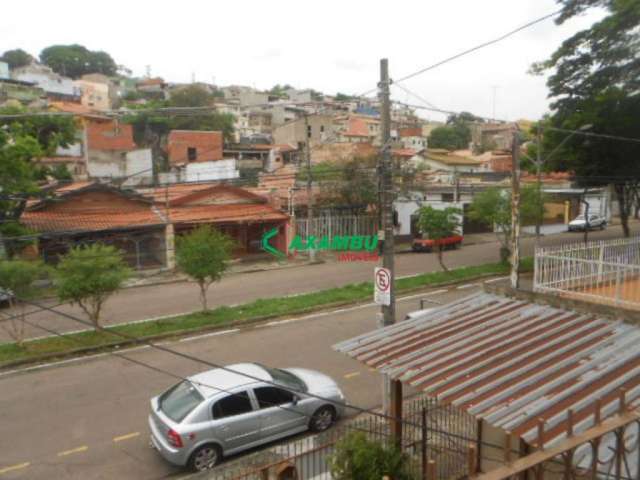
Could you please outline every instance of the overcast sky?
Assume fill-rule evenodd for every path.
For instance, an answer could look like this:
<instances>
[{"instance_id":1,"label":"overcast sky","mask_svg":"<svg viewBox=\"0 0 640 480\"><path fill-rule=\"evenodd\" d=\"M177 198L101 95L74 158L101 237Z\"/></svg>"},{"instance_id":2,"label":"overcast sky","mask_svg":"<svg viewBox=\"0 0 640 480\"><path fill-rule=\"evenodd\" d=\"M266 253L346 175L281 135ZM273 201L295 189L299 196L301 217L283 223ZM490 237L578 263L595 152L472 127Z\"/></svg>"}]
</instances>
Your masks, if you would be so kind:
<instances>
[{"instance_id":1,"label":"overcast sky","mask_svg":"<svg viewBox=\"0 0 640 480\"><path fill-rule=\"evenodd\" d=\"M171 82L189 82L194 75L197 81L245 85L266 89L277 83L288 83L298 88L313 88L332 95L338 91L355 94L375 88L379 73L379 58L389 58L391 77L398 78L465 49L494 38L534 19L559 9L554 0L491 0L341 1L261 0L206 1L199 0L161 1L112 0L99 5L85 0L7 2L0 17L0 51L20 47L36 55L48 45L77 43L109 52L116 61L141 76L149 65L153 76L160 76ZM599 16L597 11L559 26L548 20L497 44L407 81L405 86L438 107L449 110L467 110L479 115L492 117L494 89L496 117L511 120L522 118L537 119L549 109L545 78L530 76L527 71L532 62L546 59L563 40L575 32L592 24ZM421 103L395 87L393 99L412 103ZM441 119L437 114L421 113L428 118Z\"/></svg>"}]
</instances>

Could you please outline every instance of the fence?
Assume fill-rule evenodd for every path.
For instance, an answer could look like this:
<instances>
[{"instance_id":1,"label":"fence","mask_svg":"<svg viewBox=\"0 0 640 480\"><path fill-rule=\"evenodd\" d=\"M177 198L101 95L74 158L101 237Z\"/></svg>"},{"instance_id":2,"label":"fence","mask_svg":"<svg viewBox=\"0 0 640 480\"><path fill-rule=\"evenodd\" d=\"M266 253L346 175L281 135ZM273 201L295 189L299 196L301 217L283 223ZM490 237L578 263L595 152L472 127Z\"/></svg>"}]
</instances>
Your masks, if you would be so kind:
<instances>
[{"instance_id":1,"label":"fence","mask_svg":"<svg viewBox=\"0 0 640 480\"><path fill-rule=\"evenodd\" d=\"M390 446L392 438L389 422L379 416L363 415L354 419L341 422L333 428L319 435L309 436L233 460L228 461L211 471L194 476L199 480L260 480L272 478L294 478L298 480L331 480L330 461L338 441L352 432L362 432L369 438ZM476 421L468 414L451 406L440 406L432 399L423 397L406 402L403 409L405 413L401 447L416 478L424 478L429 465L434 465L438 479L460 478L467 475L469 444L477 442ZM275 476L287 469L295 469L296 476Z\"/></svg>"},{"instance_id":2,"label":"fence","mask_svg":"<svg viewBox=\"0 0 640 480\"><path fill-rule=\"evenodd\" d=\"M351 216L320 216L312 218L311 223L310 233L317 237L327 236L330 238L337 235L343 236L352 235L375 235L377 232L377 217L366 215L353 215ZM308 236L307 227L307 218L296 218L296 233L304 237Z\"/></svg>"},{"instance_id":3,"label":"fence","mask_svg":"<svg viewBox=\"0 0 640 480\"><path fill-rule=\"evenodd\" d=\"M562 296L590 301L598 303L636 309L640 309L640 236L634 238L573 244L557 247L537 248L535 256L534 290L540 292L554 293Z\"/></svg>"}]
</instances>

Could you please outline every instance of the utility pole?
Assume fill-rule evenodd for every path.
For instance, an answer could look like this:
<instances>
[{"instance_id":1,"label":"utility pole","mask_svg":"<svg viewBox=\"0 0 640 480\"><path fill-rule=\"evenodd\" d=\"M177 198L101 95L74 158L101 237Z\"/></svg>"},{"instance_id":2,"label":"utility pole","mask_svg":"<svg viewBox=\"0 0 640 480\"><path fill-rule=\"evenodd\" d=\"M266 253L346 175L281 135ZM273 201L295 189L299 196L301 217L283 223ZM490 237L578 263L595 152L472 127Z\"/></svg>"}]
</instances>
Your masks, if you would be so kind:
<instances>
[{"instance_id":1,"label":"utility pole","mask_svg":"<svg viewBox=\"0 0 640 480\"><path fill-rule=\"evenodd\" d=\"M536 159L536 170L537 192L541 201L542 193L542 151L541 147L542 133L541 125L539 123L537 128ZM541 232L541 224L542 220L538 215L536 219L535 232L535 242L536 248L539 244Z\"/></svg>"},{"instance_id":2,"label":"utility pole","mask_svg":"<svg viewBox=\"0 0 640 480\"><path fill-rule=\"evenodd\" d=\"M304 113L305 137L306 137L305 144L305 155L307 170L307 213L306 230L307 238L311 237L313 222L313 208L314 204L313 199L312 178L310 146L311 134L307 112ZM312 247L309 251L309 262L315 262L315 251Z\"/></svg>"},{"instance_id":3,"label":"utility pole","mask_svg":"<svg viewBox=\"0 0 640 480\"><path fill-rule=\"evenodd\" d=\"M384 235L383 252L383 267L389 270L390 274L389 305L382 305L382 323L384 327L395 323L395 283L394 258L393 190L391 147L390 83L387 59L380 59L380 76L381 124L382 157L381 161L382 209L382 218ZM386 413L392 418L391 423L392 436L397 445L402 439L402 382L395 380L391 380L386 374L383 379L383 405Z\"/></svg>"},{"instance_id":4,"label":"utility pole","mask_svg":"<svg viewBox=\"0 0 640 480\"><path fill-rule=\"evenodd\" d=\"M511 253L511 271L510 275L511 283L511 288L515 289L519 289L519 258L520 254L519 250L520 232L520 167L519 156L520 152L519 135L518 129L513 134L512 153L512 183L511 206L512 211L511 226L511 237L510 241Z\"/></svg>"}]
</instances>

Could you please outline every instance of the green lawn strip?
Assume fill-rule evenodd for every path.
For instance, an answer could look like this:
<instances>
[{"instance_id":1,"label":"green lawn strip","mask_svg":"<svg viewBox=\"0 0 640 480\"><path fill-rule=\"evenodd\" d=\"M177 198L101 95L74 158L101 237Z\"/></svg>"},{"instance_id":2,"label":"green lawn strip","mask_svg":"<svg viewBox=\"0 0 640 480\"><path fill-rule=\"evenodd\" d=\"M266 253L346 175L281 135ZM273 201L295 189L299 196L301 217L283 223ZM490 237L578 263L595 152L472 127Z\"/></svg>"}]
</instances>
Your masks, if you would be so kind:
<instances>
[{"instance_id":1,"label":"green lawn strip","mask_svg":"<svg viewBox=\"0 0 640 480\"><path fill-rule=\"evenodd\" d=\"M27 342L24 347L20 347L13 343L0 344L0 367L5 363L59 354L66 354L74 350L111 346L127 341L119 333L129 336L151 338L173 334L177 335L202 329L230 326L282 316L304 313L323 307L337 306L371 299L373 290L373 282L363 282L316 292L278 298L262 299L234 307L221 306L207 312L200 312L176 316L160 320L108 327L106 331L99 332L91 331L69 334L62 337L49 337ZM436 286L493 275L507 274L509 270L509 265L496 263L455 269L445 272L437 271L396 280L396 291L400 293L432 286ZM532 271L532 260L527 258L522 261L522 271Z\"/></svg>"}]
</instances>

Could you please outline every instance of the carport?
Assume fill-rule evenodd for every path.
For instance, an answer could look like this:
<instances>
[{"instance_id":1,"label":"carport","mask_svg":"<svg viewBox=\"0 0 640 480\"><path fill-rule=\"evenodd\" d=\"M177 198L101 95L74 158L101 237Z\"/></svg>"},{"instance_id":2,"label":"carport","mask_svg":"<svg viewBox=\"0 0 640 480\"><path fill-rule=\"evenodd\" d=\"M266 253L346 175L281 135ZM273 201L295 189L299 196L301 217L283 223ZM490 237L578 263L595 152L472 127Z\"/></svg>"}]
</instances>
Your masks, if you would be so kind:
<instances>
[{"instance_id":1,"label":"carport","mask_svg":"<svg viewBox=\"0 0 640 480\"><path fill-rule=\"evenodd\" d=\"M337 344L334 348L401 383L423 391L443 405L453 405L473 415L478 423L477 455L472 474L491 470L510 461L510 455L526 457L534 450L562 449L571 438L597 434L596 454L589 457L587 444L571 446L572 465L587 469L607 467L592 459L608 453L609 471L617 477L636 478L639 454L637 413L635 409L640 402L640 329L636 326L597 317L590 313L558 308L488 293L479 293L432 310L424 314ZM630 441L634 444L633 453L628 453L625 444ZM402 419L402 412L395 410L391 416ZM629 422L619 427L620 419ZM394 421L397 430L403 425Z\"/></svg>"}]
</instances>

